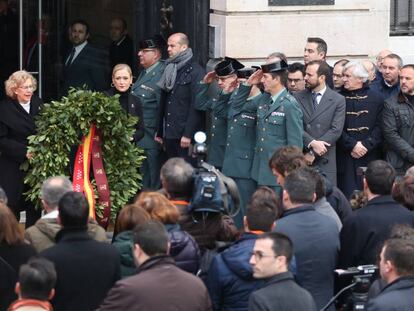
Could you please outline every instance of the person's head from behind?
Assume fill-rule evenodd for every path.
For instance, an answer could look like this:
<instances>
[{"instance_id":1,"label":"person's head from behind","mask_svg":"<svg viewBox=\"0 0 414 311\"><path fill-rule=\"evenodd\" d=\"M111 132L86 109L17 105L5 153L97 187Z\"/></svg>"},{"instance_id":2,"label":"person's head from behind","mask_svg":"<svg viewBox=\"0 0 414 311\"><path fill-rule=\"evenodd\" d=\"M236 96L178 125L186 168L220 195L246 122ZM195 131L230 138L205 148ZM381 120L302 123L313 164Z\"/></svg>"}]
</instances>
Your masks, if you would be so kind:
<instances>
[{"instance_id":1,"label":"person's head from behind","mask_svg":"<svg viewBox=\"0 0 414 311\"><path fill-rule=\"evenodd\" d=\"M123 207L119 213L117 218L116 225L116 232L120 233L124 231L132 231L136 226L144 223L151 218L147 211L145 211L142 207L132 204L128 204Z\"/></svg>"},{"instance_id":2,"label":"person's head from behind","mask_svg":"<svg viewBox=\"0 0 414 311\"><path fill-rule=\"evenodd\" d=\"M150 220L138 226L133 230L134 250L134 258L137 266L142 265L146 261L152 257L158 256L167 255L169 250L169 241L168 234L163 224L156 220Z\"/></svg>"},{"instance_id":3,"label":"person's head from behind","mask_svg":"<svg viewBox=\"0 0 414 311\"><path fill-rule=\"evenodd\" d=\"M408 239L396 238L393 238L386 240L380 254L380 273L383 280L388 284L392 282L401 277L408 276L414 276L414 240L410 238Z\"/></svg>"},{"instance_id":4,"label":"person's head from behind","mask_svg":"<svg viewBox=\"0 0 414 311\"><path fill-rule=\"evenodd\" d=\"M57 277L54 265L52 262L44 258L38 257L32 257L26 264L22 265L19 271L19 277L16 286L16 292L20 299L33 299L42 301L46 301L52 299L55 292L54 287L56 283Z\"/></svg>"},{"instance_id":5,"label":"person's head from behind","mask_svg":"<svg viewBox=\"0 0 414 311\"><path fill-rule=\"evenodd\" d=\"M65 193L73 190L72 184L68 178L63 176L53 176L55 177L50 177L45 180L42 185L41 190L41 198L42 204L47 213L57 209L59 201Z\"/></svg>"},{"instance_id":6,"label":"person's head from behind","mask_svg":"<svg viewBox=\"0 0 414 311\"><path fill-rule=\"evenodd\" d=\"M376 195L389 195L391 194L396 175L394 168L390 164L385 161L381 160L376 160L369 163L365 172L363 181L364 191L369 199Z\"/></svg>"},{"instance_id":7,"label":"person's head from behind","mask_svg":"<svg viewBox=\"0 0 414 311\"><path fill-rule=\"evenodd\" d=\"M258 231L267 232L271 231L274 225L274 221L279 218L282 212L279 199L271 188L267 187L261 187L254 192L248 205L247 206L246 216L244 218L244 228L245 232L252 231Z\"/></svg>"},{"instance_id":8,"label":"person's head from behind","mask_svg":"<svg viewBox=\"0 0 414 311\"><path fill-rule=\"evenodd\" d=\"M58 207L59 215L58 219L63 228L82 228L86 229L88 221L89 215L89 208L88 203L85 197L82 193L70 191L62 196L63 197L59 200Z\"/></svg>"},{"instance_id":9,"label":"person's head from behind","mask_svg":"<svg viewBox=\"0 0 414 311\"><path fill-rule=\"evenodd\" d=\"M293 171L285 178L283 194L283 203L285 208L288 209L294 208L306 204L312 204L315 200L316 196L315 192L316 188L316 183L314 177L314 169L307 167L302 167Z\"/></svg>"},{"instance_id":10,"label":"person's head from behind","mask_svg":"<svg viewBox=\"0 0 414 311\"><path fill-rule=\"evenodd\" d=\"M278 274L288 271L288 267L292 257L293 251L293 245L290 239L286 235L275 232L270 232L259 236L255 242L251 258L250 259L250 263L253 269L253 277L259 279L265 279L270 278Z\"/></svg>"},{"instance_id":11,"label":"person's head from behind","mask_svg":"<svg viewBox=\"0 0 414 311\"><path fill-rule=\"evenodd\" d=\"M24 244L24 230L20 227L18 222L15 216L8 206L4 203L0 203L0 244L13 245L17 245Z\"/></svg>"},{"instance_id":12,"label":"person's head from behind","mask_svg":"<svg viewBox=\"0 0 414 311\"><path fill-rule=\"evenodd\" d=\"M317 201L321 199L326 196L326 185L325 178L317 171L313 169L308 171L310 172L310 173L313 177L315 184L315 192L316 198L315 196L315 201Z\"/></svg>"},{"instance_id":13,"label":"person's head from behind","mask_svg":"<svg viewBox=\"0 0 414 311\"><path fill-rule=\"evenodd\" d=\"M404 177L396 179L393 186L392 191L392 198L407 208L411 210L414 210L414 176L409 175L405 175Z\"/></svg>"},{"instance_id":14,"label":"person's head from behind","mask_svg":"<svg viewBox=\"0 0 414 311\"><path fill-rule=\"evenodd\" d=\"M181 158L171 158L165 162L161 169L160 174L161 183L163 188L167 194L170 199L180 198L185 199L190 199L192 194L193 184L193 176L194 168L187 162Z\"/></svg>"},{"instance_id":15,"label":"person's head from behind","mask_svg":"<svg viewBox=\"0 0 414 311\"><path fill-rule=\"evenodd\" d=\"M292 171L298 168L307 166L305 158L302 150L295 146L286 146L280 148L276 150L269 161L269 166L273 174L276 178L279 185L283 187L286 176Z\"/></svg>"},{"instance_id":16,"label":"person's head from behind","mask_svg":"<svg viewBox=\"0 0 414 311\"><path fill-rule=\"evenodd\" d=\"M136 203L138 206L142 206L149 214L151 218L159 221L164 224L177 224L180 216L180 213L177 207L166 198L163 194L156 192L147 192L140 195Z\"/></svg>"}]
</instances>

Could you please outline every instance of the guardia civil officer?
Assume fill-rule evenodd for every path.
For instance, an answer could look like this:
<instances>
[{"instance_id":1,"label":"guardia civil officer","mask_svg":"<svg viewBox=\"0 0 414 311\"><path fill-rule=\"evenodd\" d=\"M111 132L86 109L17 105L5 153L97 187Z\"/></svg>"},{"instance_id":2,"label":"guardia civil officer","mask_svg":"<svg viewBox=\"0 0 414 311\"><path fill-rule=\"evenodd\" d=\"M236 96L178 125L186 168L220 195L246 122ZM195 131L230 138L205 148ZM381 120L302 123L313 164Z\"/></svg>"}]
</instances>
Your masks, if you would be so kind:
<instances>
[{"instance_id":1,"label":"guardia civil officer","mask_svg":"<svg viewBox=\"0 0 414 311\"><path fill-rule=\"evenodd\" d=\"M291 145L296 146L302 149L303 145L303 116L302 112L293 96L289 94L286 88L287 80L287 63L283 60L260 66L261 70L256 71L246 82L249 85L257 84L262 81L265 93L260 95L259 104L257 111L257 137L251 176L259 186L267 186L272 187L276 192L280 190L273 175L269 167L269 161L274 151L283 146Z\"/></svg>"},{"instance_id":2,"label":"guardia civil officer","mask_svg":"<svg viewBox=\"0 0 414 311\"><path fill-rule=\"evenodd\" d=\"M223 61L219 62L215 67L213 71L208 72L200 83L195 106L197 110L206 111L210 111L211 115L211 124L209 132L210 138L208 156L207 160L211 164L220 169L222 168L226 144L227 120L228 106L227 104L238 84L237 79L237 70L245 67L235 59L226 57ZM217 97L213 97L209 95L209 89L215 79L220 90Z\"/></svg>"},{"instance_id":3,"label":"guardia civil officer","mask_svg":"<svg viewBox=\"0 0 414 311\"><path fill-rule=\"evenodd\" d=\"M144 137L139 141L138 146L144 149L146 158L143 163L141 169L143 176L143 185L144 189L160 189L160 179L159 181L160 168L161 146L154 139L156 129L158 125L157 120L157 115L159 107L161 92L160 87L156 84L159 80L164 70L164 66L161 60L162 55L161 50L164 43L157 37L153 37L139 42L139 50L138 55L140 64L143 68L137 80L132 87L132 94L140 98L144 115L145 131Z\"/></svg>"}]
</instances>

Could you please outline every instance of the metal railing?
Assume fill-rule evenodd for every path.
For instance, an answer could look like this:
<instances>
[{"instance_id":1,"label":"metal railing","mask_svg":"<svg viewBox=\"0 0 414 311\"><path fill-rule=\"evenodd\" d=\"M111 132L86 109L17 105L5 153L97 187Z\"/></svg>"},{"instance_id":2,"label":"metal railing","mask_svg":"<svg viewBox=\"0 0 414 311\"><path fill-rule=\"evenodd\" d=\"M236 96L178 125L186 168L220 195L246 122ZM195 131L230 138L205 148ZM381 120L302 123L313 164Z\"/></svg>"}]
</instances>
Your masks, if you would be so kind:
<instances>
[{"instance_id":1,"label":"metal railing","mask_svg":"<svg viewBox=\"0 0 414 311\"><path fill-rule=\"evenodd\" d=\"M414 36L414 15L413 0L391 0L390 15L390 36L399 36L403 35L408 36Z\"/></svg>"}]
</instances>

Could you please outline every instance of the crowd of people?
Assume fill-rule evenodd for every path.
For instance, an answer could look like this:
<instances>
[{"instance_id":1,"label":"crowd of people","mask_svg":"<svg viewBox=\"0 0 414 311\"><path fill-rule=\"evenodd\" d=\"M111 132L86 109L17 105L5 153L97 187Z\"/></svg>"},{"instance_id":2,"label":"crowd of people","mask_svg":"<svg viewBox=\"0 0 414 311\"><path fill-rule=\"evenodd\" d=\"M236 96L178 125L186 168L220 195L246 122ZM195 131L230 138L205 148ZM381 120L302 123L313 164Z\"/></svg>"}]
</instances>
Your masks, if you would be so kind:
<instances>
[{"instance_id":1,"label":"crowd of people","mask_svg":"<svg viewBox=\"0 0 414 311\"><path fill-rule=\"evenodd\" d=\"M380 272L366 303L368 310L410 310L414 304L414 212L414 145L412 132L414 128L414 64L405 65L399 56L385 49L378 54L377 62L340 60L331 67L326 63L327 43L321 38L309 38L305 44L303 63L290 63L281 51L270 54L263 65L246 68L239 60L227 57L207 73L195 60L188 37L182 33L173 33L165 43L158 35L139 42L138 59L142 69L134 82L129 53L130 42L123 19L114 19L111 24L113 69L110 87L98 50L88 43L89 25L81 19L72 23L68 32L72 45L64 61L62 79L64 94L71 87L86 86L110 96L118 95L124 112L139 118L131 143L143 148L146 158L141 169L144 190L118 213L111 242L103 228L89 218L89 206L83 194L72 191L72 182L65 176L51 176L44 181L40 195L43 211L37 210L22 194L27 190L21 164L35 156L27 151L27 137L36 133L35 120L43 102L35 95L37 80L25 70L14 72L5 82L6 99L0 105L0 310L19 310L31 305L43 310L318 310L334 310L334 305L327 305L341 286L333 270L378 263ZM240 210L236 216L222 212L191 209L195 176L198 169L191 151L195 132L206 128L209 135L207 161L234 180L240 193ZM18 223L21 210L26 210L26 231ZM168 57L164 62L161 58L166 44ZM128 47L123 52L118 48L124 44Z\"/></svg>"}]
</instances>

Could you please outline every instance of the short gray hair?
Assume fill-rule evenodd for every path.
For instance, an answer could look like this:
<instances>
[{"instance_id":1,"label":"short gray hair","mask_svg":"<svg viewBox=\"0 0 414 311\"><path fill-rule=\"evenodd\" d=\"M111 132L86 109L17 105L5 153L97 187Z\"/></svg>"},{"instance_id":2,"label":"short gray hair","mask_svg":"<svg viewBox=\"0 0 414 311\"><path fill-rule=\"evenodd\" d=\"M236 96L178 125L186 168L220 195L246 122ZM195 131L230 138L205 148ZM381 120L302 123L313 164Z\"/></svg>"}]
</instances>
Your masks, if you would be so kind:
<instances>
[{"instance_id":1,"label":"short gray hair","mask_svg":"<svg viewBox=\"0 0 414 311\"><path fill-rule=\"evenodd\" d=\"M365 68L361 62L349 62L344 66L343 71L344 72L349 69L352 68L354 68L352 75L356 78L358 78L362 80L362 82L366 82L367 81L369 77L369 73L368 72Z\"/></svg>"},{"instance_id":2,"label":"short gray hair","mask_svg":"<svg viewBox=\"0 0 414 311\"><path fill-rule=\"evenodd\" d=\"M46 202L49 207L53 209L57 209L59 200L63 197L62 196L68 192L73 191L73 187L71 181L67 177L63 176L53 176L55 177L50 177L45 180L42 185L41 190L41 199Z\"/></svg>"},{"instance_id":3,"label":"short gray hair","mask_svg":"<svg viewBox=\"0 0 414 311\"><path fill-rule=\"evenodd\" d=\"M182 158L175 157L177 158L171 158L165 162L161 169L160 173L161 181L163 182L163 186L165 190L170 196L174 198L185 197L189 198L191 196L193 181L193 176L194 168L187 162Z\"/></svg>"}]
</instances>

